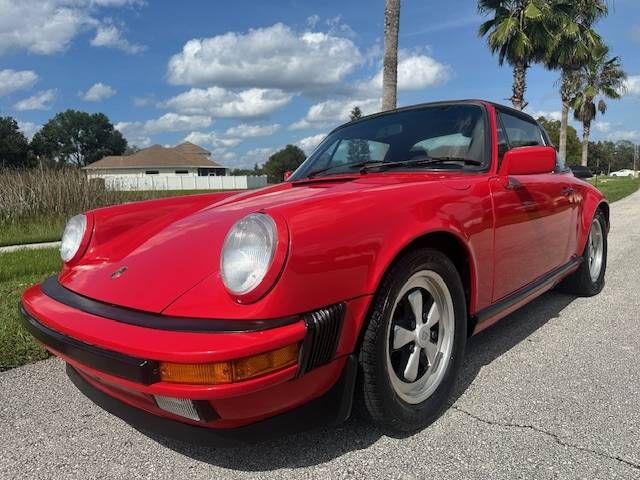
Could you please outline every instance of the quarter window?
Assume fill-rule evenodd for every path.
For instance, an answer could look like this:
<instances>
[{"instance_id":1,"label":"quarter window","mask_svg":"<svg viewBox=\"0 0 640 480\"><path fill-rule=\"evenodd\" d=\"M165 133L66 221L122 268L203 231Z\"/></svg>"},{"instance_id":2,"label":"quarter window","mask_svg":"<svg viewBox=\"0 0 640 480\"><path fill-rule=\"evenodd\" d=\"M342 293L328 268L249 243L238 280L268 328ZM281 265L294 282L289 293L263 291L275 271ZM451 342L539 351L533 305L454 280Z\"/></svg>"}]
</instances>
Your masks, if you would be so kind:
<instances>
[{"instance_id":1,"label":"quarter window","mask_svg":"<svg viewBox=\"0 0 640 480\"><path fill-rule=\"evenodd\" d=\"M510 148L526 146L544 146L545 142L539 127L536 124L506 113L500 112L499 114L502 122Z\"/></svg>"}]
</instances>

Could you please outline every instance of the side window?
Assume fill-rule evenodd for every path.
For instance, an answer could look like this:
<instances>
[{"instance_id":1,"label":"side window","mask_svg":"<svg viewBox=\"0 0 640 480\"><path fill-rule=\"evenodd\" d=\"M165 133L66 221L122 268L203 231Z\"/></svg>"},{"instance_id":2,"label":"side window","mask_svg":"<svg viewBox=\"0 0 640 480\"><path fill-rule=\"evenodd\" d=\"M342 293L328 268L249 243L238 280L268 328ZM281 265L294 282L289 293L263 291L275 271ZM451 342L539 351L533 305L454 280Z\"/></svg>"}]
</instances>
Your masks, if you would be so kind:
<instances>
[{"instance_id":1,"label":"side window","mask_svg":"<svg viewBox=\"0 0 640 480\"><path fill-rule=\"evenodd\" d=\"M506 113L500 112L499 114L504 128L509 145L512 148L526 146L546 145L541 131L537 124L536 124Z\"/></svg>"}]
</instances>

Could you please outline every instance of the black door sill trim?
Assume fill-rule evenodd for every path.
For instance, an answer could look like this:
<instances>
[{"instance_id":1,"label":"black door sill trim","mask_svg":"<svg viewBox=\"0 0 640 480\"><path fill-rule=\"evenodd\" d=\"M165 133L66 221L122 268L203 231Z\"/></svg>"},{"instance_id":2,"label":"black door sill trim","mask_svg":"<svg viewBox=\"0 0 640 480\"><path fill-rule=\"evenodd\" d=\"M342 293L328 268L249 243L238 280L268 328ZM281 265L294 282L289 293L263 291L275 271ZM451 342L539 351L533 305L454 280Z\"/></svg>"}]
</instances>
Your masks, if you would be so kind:
<instances>
[{"instance_id":1,"label":"black door sill trim","mask_svg":"<svg viewBox=\"0 0 640 480\"><path fill-rule=\"evenodd\" d=\"M575 257L567 263L551 271L525 286L508 295L502 299L480 311L476 315L478 325L489 319L495 316L504 310L508 309L536 291L541 289L557 281L581 263L583 257Z\"/></svg>"},{"instance_id":2,"label":"black door sill trim","mask_svg":"<svg viewBox=\"0 0 640 480\"><path fill-rule=\"evenodd\" d=\"M90 314L128 324L149 328L174 331L219 333L224 332L252 332L261 331L288 325L301 321L301 317L295 316L264 320L242 320L176 317L142 311L114 305L91 299L73 292L61 285L56 276L50 276L40 286L45 295L63 304Z\"/></svg>"}]
</instances>

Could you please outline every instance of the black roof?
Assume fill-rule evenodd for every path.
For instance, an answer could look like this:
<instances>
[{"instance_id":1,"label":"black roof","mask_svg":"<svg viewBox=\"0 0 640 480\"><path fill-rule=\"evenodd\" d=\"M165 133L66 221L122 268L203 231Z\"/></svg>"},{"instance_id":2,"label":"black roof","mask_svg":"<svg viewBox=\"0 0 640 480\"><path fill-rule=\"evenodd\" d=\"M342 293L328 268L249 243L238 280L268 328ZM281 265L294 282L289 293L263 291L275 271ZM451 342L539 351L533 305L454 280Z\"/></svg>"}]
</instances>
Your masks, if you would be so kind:
<instances>
[{"instance_id":1,"label":"black roof","mask_svg":"<svg viewBox=\"0 0 640 480\"><path fill-rule=\"evenodd\" d=\"M427 107L447 105L462 105L466 104L482 106L486 104L490 104L497 109L522 118L530 120L535 122L535 119L530 115L525 112L494 102L480 99L462 99L460 100L449 100L421 103L402 107L387 111L374 113L353 121L347 122L333 129L329 134L344 127L361 121L388 115L400 112L423 108Z\"/></svg>"}]
</instances>

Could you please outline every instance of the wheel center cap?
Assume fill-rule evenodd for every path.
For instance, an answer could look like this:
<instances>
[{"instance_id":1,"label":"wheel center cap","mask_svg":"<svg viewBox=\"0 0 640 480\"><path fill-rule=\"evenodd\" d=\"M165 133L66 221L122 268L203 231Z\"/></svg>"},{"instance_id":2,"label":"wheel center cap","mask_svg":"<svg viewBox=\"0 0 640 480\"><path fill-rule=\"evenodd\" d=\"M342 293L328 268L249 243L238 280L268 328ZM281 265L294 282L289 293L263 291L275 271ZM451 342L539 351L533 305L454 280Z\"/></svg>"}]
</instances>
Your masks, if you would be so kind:
<instances>
[{"instance_id":1,"label":"wheel center cap","mask_svg":"<svg viewBox=\"0 0 640 480\"><path fill-rule=\"evenodd\" d=\"M426 346L429 341L431 336L430 332L430 328L424 326L420 328L420 329L417 336L418 338L418 342L422 347Z\"/></svg>"}]
</instances>

